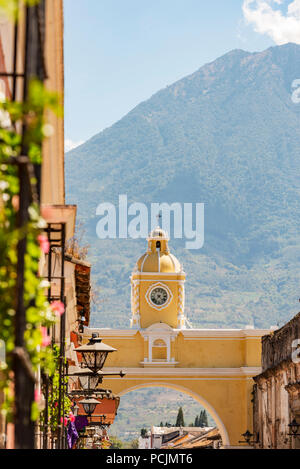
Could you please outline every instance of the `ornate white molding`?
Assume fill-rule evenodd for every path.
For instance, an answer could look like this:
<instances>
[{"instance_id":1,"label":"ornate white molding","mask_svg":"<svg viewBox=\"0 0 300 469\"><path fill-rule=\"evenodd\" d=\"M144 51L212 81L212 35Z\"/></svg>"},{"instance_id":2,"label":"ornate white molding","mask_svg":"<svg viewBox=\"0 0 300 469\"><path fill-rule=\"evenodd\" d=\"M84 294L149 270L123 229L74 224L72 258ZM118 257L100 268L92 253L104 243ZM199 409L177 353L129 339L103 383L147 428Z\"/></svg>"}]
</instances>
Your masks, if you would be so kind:
<instances>
[{"instance_id":1,"label":"ornate white molding","mask_svg":"<svg viewBox=\"0 0 300 469\"><path fill-rule=\"evenodd\" d=\"M270 334L271 330L261 329L254 329L250 330L244 329L189 329L181 331L183 335L186 340L209 339L214 339L212 340L223 339L246 339L257 339L262 337L262 336Z\"/></svg>"},{"instance_id":2,"label":"ornate white molding","mask_svg":"<svg viewBox=\"0 0 300 469\"><path fill-rule=\"evenodd\" d=\"M140 277L148 276L151 277L160 276L169 277L176 277L184 275L184 276L186 275L184 271L176 272L147 272L137 271L132 273L132 277L133 275L137 275Z\"/></svg>"},{"instance_id":3,"label":"ornate white molding","mask_svg":"<svg viewBox=\"0 0 300 469\"><path fill-rule=\"evenodd\" d=\"M143 377L147 378L149 376L166 376L170 379L178 377L187 378L214 378L218 379L222 378L251 378L261 373L261 367L249 367L227 368L182 368L178 367L174 368L162 367L146 368L123 368L127 375L122 379L125 380L134 376ZM116 371L118 368L104 368L103 371ZM119 377L112 379L120 379Z\"/></svg>"},{"instance_id":4,"label":"ornate white molding","mask_svg":"<svg viewBox=\"0 0 300 469\"><path fill-rule=\"evenodd\" d=\"M159 367L161 368L163 366L168 368L173 367L173 368L180 362L171 361L167 362L169 361L162 362L164 361L154 361L150 362L146 359L145 358L143 362L140 362L141 366L150 368L151 367Z\"/></svg>"},{"instance_id":5,"label":"ornate white molding","mask_svg":"<svg viewBox=\"0 0 300 469\"><path fill-rule=\"evenodd\" d=\"M166 345L167 351L166 363L174 363L174 357L171 356L171 342L176 338L180 331L173 329L168 325L164 323L156 323L143 330L139 331L143 338L148 341L148 354L147 363L152 362L152 351L155 341L160 339L163 340Z\"/></svg>"},{"instance_id":6,"label":"ornate white molding","mask_svg":"<svg viewBox=\"0 0 300 469\"><path fill-rule=\"evenodd\" d=\"M156 335L167 337L167 336L176 337L180 332L180 330L171 328L168 324L162 323L155 323L150 326L146 329L144 329L140 330L140 334L145 338L151 336Z\"/></svg>"},{"instance_id":7,"label":"ornate white molding","mask_svg":"<svg viewBox=\"0 0 300 469\"><path fill-rule=\"evenodd\" d=\"M145 278L141 279L141 281L146 282L152 282L157 281L155 282L160 282L163 280L160 278L156 278L144 279ZM162 279L166 282L171 282L182 283L186 282L183 280L173 279L169 279L166 278ZM164 275L166 275L165 273Z\"/></svg>"},{"instance_id":8,"label":"ornate white molding","mask_svg":"<svg viewBox=\"0 0 300 469\"><path fill-rule=\"evenodd\" d=\"M183 334L185 340L196 340L200 339L211 340L222 340L226 339L231 340L255 339L256 340L262 336L270 334L270 330L255 329L253 330L225 329L186 329L182 330L178 329L173 329L163 323L158 323L151 326L147 329L142 329L138 331L142 336L149 335L148 332L152 330L158 330L158 325L161 330L166 326L173 332L175 338L179 333ZM134 338L137 333L137 330L125 329L95 328L89 328L85 327L85 336L90 337L92 333L98 333L100 337L114 337Z\"/></svg>"},{"instance_id":9,"label":"ornate white molding","mask_svg":"<svg viewBox=\"0 0 300 469\"><path fill-rule=\"evenodd\" d=\"M155 309L159 311L168 307L171 302L173 298L173 296L172 292L168 286L162 282L157 282L149 287L146 293L145 297L147 302L150 307ZM159 287L162 288L167 291L168 295L168 299L167 300L164 304L160 305L155 305L151 300L151 293L154 289Z\"/></svg>"}]
</instances>

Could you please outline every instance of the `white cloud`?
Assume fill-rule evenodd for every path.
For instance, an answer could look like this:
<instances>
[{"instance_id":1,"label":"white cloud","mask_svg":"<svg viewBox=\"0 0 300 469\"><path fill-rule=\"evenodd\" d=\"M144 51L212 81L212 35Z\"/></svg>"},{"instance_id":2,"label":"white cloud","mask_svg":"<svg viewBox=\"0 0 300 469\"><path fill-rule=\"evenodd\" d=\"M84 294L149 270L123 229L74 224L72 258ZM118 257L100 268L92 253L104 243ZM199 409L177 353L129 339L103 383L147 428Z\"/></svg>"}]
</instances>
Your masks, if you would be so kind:
<instances>
[{"instance_id":1,"label":"white cloud","mask_svg":"<svg viewBox=\"0 0 300 469\"><path fill-rule=\"evenodd\" d=\"M65 152L67 152L75 148L84 143L84 141L81 141L75 142L70 139L65 139Z\"/></svg>"},{"instance_id":2,"label":"white cloud","mask_svg":"<svg viewBox=\"0 0 300 469\"><path fill-rule=\"evenodd\" d=\"M288 2L286 14L283 13L281 9L275 7L278 6L283 5L287 2L283 0L243 0L243 12L246 22L253 25L256 32L270 36L276 44L281 45L290 42L300 44L300 0L291 0Z\"/></svg>"}]
</instances>

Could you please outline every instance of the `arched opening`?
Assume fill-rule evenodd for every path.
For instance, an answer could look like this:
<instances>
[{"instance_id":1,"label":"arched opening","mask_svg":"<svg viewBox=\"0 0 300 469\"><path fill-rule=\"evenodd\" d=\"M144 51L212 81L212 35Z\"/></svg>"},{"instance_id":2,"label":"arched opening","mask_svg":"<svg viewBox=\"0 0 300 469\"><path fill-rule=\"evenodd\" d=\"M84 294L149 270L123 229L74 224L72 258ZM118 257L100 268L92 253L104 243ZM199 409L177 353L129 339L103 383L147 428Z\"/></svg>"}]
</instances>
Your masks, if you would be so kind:
<instances>
[{"instance_id":1,"label":"arched opening","mask_svg":"<svg viewBox=\"0 0 300 469\"><path fill-rule=\"evenodd\" d=\"M227 431L220 417L212 405L199 395L185 387L178 385L153 381L148 383L140 384L126 389L119 393L121 401L117 416L114 424L111 428L111 434L118 434L127 433L127 439L134 438L142 428L153 425L159 426L161 422L173 424L177 414L179 405L183 407L185 414L184 416L186 427L195 422L192 416L196 416L200 414L202 410L206 411L208 418L208 423L210 427L216 427L221 435L222 447L229 447L230 443ZM136 409L147 409L147 418L142 418L138 424L141 428L132 429L132 415L136 416ZM157 399L154 394L159 392L163 411L167 412L166 400L170 402L172 412L169 419L166 419L166 414L156 407ZM146 402L140 402L137 391L146 391ZM181 394L181 399L174 401L174 393ZM130 406L130 399L125 399L133 392L132 406ZM166 421L171 419L171 423ZM126 425L129 427L126 431ZM120 423L123 423L123 427Z\"/></svg>"},{"instance_id":2,"label":"arched opening","mask_svg":"<svg viewBox=\"0 0 300 469\"><path fill-rule=\"evenodd\" d=\"M157 339L153 342L152 349L152 360L155 361L166 361L167 359L167 346L166 342L162 339Z\"/></svg>"}]
</instances>

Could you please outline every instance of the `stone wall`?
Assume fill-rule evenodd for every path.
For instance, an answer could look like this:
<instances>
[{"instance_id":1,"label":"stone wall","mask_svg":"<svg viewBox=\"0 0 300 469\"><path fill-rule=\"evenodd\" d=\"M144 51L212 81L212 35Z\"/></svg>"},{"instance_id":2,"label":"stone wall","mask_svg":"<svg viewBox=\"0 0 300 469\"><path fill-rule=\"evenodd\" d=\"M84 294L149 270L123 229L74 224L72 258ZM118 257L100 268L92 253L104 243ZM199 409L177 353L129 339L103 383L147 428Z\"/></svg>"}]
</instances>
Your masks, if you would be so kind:
<instances>
[{"instance_id":1,"label":"stone wall","mask_svg":"<svg viewBox=\"0 0 300 469\"><path fill-rule=\"evenodd\" d=\"M300 338L300 312L288 323L280 329L262 338L262 364L263 372L254 378L255 383L253 400L254 408L254 438L256 448L273 449L281 449L300 448L300 437L295 438L290 436L289 424L295 418L300 424L300 363L291 356L294 350L292 346L294 341Z\"/></svg>"},{"instance_id":2,"label":"stone wall","mask_svg":"<svg viewBox=\"0 0 300 469\"><path fill-rule=\"evenodd\" d=\"M262 338L262 365L263 371L272 368L276 366L284 361L288 361L291 359L292 351L292 345L293 341L300 338L300 312L295 317L280 329Z\"/></svg>"}]
</instances>

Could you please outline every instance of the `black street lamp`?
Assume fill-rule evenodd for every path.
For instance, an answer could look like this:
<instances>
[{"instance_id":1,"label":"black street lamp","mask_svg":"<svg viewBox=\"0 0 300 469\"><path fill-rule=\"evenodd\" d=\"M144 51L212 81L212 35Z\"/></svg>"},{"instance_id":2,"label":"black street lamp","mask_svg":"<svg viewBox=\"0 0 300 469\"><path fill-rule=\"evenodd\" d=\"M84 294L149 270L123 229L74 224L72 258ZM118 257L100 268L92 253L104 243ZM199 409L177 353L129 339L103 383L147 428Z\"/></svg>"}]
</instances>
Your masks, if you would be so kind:
<instances>
[{"instance_id":1,"label":"black street lamp","mask_svg":"<svg viewBox=\"0 0 300 469\"><path fill-rule=\"evenodd\" d=\"M100 370L96 373L93 373L93 371L86 367L82 368L77 367L76 369L69 374L69 376L74 377L78 377L81 388L85 391L90 392L94 392L99 384L103 381L104 377L115 376L119 376L122 378L127 374L122 370L119 372L104 372Z\"/></svg>"},{"instance_id":2,"label":"black street lamp","mask_svg":"<svg viewBox=\"0 0 300 469\"><path fill-rule=\"evenodd\" d=\"M256 435L256 439L254 442L254 437L255 435L248 430L241 436L245 439L239 441L239 443L244 443L248 445L249 446L253 446L258 443L259 439L259 437L257 433Z\"/></svg>"},{"instance_id":3,"label":"black street lamp","mask_svg":"<svg viewBox=\"0 0 300 469\"><path fill-rule=\"evenodd\" d=\"M79 401L79 405L80 404L83 406L84 410L88 417L92 417L91 416L95 410L97 405L101 403L98 400L91 397L90 397Z\"/></svg>"},{"instance_id":4,"label":"black street lamp","mask_svg":"<svg viewBox=\"0 0 300 469\"><path fill-rule=\"evenodd\" d=\"M90 369L86 368L78 368L73 372L69 374L69 376L76 377L78 377L80 385L83 390L91 391L93 392L97 387L101 379L101 375L98 371L95 375Z\"/></svg>"},{"instance_id":5,"label":"black street lamp","mask_svg":"<svg viewBox=\"0 0 300 469\"><path fill-rule=\"evenodd\" d=\"M288 426L291 432L291 433L287 434L295 438L300 436L300 432L299 434L298 432L300 425L295 418L294 418L290 424Z\"/></svg>"},{"instance_id":6,"label":"black street lamp","mask_svg":"<svg viewBox=\"0 0 300 469\"><path fill-rule=\"evenodd\" d=\"M88 343L81 346L75 349L76 352L82 354L83 359L87 367L95 374L103 368L106 359L109 353L116 351L116 349L103 343L102 344L102 339L97 336L97 334L93 334Z\"/></svg>"}]
</instances>

